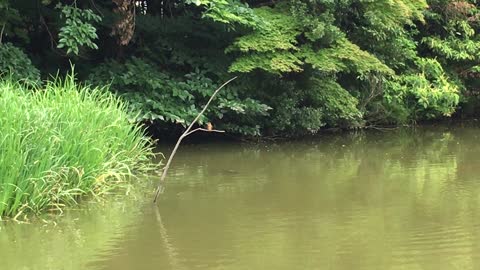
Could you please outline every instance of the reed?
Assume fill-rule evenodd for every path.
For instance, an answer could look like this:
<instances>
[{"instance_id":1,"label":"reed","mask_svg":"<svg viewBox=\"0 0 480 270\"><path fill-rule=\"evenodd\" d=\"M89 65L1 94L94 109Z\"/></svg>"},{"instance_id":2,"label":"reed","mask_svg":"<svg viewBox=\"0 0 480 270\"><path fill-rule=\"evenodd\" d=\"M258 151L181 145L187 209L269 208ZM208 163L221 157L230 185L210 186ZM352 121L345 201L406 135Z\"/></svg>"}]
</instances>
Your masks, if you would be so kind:
<instances>
[{"instance_id":1,"label":"reed","mask_svg":"<svg viewBox=\"0 0 480 270\"><path fill-rule=\"evenodd\" d=\"M63 79L55 79L46 83L41 89L27 89L21 84L10 80L0 81L0 217L5 216L15 217L27 211L37 214L49 209L60 209L66 205L76 204L81 197L86 195L99 196L127 183L130 177L154 168L150 161L153 154L150 140L144 136L144 129L128 121L126 105L118 98L103 89L79 85L75 81L74 76L70 75Z\"/></svg>"}]
</instances>

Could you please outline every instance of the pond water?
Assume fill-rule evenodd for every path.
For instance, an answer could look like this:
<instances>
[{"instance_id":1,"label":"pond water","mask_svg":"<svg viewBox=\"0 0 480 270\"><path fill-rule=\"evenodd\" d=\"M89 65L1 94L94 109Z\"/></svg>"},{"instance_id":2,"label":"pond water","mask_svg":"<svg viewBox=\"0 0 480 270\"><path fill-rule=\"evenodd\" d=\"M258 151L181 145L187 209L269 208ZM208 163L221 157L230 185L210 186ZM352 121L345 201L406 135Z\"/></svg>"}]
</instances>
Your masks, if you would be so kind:
<instances>
[{"instance_id":1,"label":"pond water","mask_svg":"<svg viewBox=\"0 0 480 270\"><path fill-rule=\"evenodd\" d=\"M153 184L145 184L147 192L113 198L103 203L84 203L79 210L70 210L50 223L17 224L9 223L0 226L0 269L90 269L113 270L138 269L142 270L165 269L283 269L287 270L328 269L334 270L347 269L480 269L480 129L472 126L447 127L443 126L394 131L324 135L312 140L263 144L222 143L181 146L171 169L166 190L157 206L151 204Z\"/></svg>"}]
</instances>

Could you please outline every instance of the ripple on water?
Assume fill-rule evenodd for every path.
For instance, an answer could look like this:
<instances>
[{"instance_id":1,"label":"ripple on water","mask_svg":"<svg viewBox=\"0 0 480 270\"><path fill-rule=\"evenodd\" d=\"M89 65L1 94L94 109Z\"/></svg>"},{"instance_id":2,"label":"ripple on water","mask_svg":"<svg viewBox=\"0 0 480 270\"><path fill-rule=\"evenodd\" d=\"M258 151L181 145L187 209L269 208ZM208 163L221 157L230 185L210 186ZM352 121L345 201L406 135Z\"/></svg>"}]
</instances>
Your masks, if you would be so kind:
<instances>
[{"instance_id":1,"label":"ripple on water","mask_svg":"<svg viewBox=\"0 0 480 270\"><path fill-rule=\"evenodd\" d=\"M166 192L156 207L151 204L150 193L141 203L131 203L129 207L106 207L95 213L59 226L63 233L54 230L49 233L36 229L0 229L1 269L50 269L41 266L48 264L56 269L149 270L208 270L251 270L262 269L308 270L312 269L345 270L360 269L377 270L471 270L480 269L480 169L478 165L480 150L477 141L472 139L480 131L476 128L450 132L447 137L443 131L369 134L358 133L353 136L322 137L321 141L280 143L266 147L254 145L223 145L182 146L168 179ZM17 256L18 251L30 256ZM55 261L58 256L68 259Z\"/></svg>"}]
</instances>

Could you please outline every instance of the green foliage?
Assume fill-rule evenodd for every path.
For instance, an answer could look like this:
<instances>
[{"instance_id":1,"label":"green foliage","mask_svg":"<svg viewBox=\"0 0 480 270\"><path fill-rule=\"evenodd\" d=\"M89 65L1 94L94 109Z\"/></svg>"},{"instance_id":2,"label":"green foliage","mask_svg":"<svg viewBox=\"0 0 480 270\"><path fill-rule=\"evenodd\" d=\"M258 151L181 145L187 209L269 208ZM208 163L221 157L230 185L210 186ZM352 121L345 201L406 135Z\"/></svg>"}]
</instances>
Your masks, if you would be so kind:
<instances>
[{"instance_id":1,"label":"green foliage","mask_svg":"<svg viewBox=\"0 0 480 270\"><path fill-rule=\"evenodd\" d=\"M235 41L233 45L228 48L226 52L237 50L243 52L248 52L252 51L259 52L273 52L279 50L288 50L295 49L297 42L296 37L301 33L299 24L293 17L282 11L275 9L265 7L261 8L255 9L255 14L260 17L265 21L265 25L257 30L248 35L243 36Z\"/></svg>"},{"instance_id":2,"label":"green foliage","mask_svg":"<svg viewBox=\"0 0 480 270\"><path fill-rule=\"evenodd\" d=\"M310 64L313 68L323 72L334 73L345 71L364 75L372 71L388 73L394 72L374 56L362 50L356 45L350 42L338 28L332 25L332 18L326 14L320 17L325 21L318 21L314 28L310 22L304 21L306 10L295 10L293 14L281 7L277 8L264 7L255 9L256 14L267 22L265 27L255 30L251 33L238 38L227 50L227 52L238 51L245 53L249 53L238 58L230 67L230 72L249 72L255 69L261 69L273 73L302 72L304 64ZM304 34L310 42L300 42Z\"/></svg>"},{"instance_id":3,"label":"green foliage","mask_svg":"<svg viewBox=\"0 0 480 270\"><path fill-rule=\"evenodd\" d=\"M327 125L332 126L354 127L362 125L362 115L357 106L359 101L354 97L345 89L335 81L335 78L331 77L327 77L325 78L313 78L309 84L309 88L306 92L309 99L316 108L321 108L324 113L323 120Z\"/></svg>"},{"instance_id":4,"label":"green foliage","mask_svg":"<svg viewBox=\"0 0 480 270\"><path fill-rule=\"evenodd\" d=\"M386 124L439 118L451 115L460 107L465 109L465 103L475 104L480 92L480 41L478 37L480 14L476 0L341 0L280 0L276 1L242 0L205 0L137 1L134 9L132 2L104 0L87 1L50 0L37 2L24 0L4 1L0 5L0 24L5 25L3 39L24 50L32 61L46 73L69 67L69 61L74 61L81 75L98 85L111 83L113 90L127 100L131 111L140 111L140 115L132 114L130 119L166 129L189 123L216 87L235 73L242 73L241 77L226 89L201 121L213 121L215 126L236 133L255 135L264 134L300 134L317 132L322 127L357 127L366 124ZM124 40L112 37L112 31L125 34ZM56 48L65 49L67 56Z\"/></svg>"},{"instance_id":5,"label":"green foliage","mask_svg":"<svg viewBox=\"0 0 480 270\"><path fill-rule=\"evenodd\" d=\"M445 39L442 39L438 37L427 37L423 39L423 43L424 43L436 53L448 59L457 61L464 60L476 60L480 58L480 41L468 40L460 40L453 37L449 37Z\"/></svg>"},{"instance_id":6,"label":"green foliage","mask_svg":"<svg viewBox=\"0 0 480 270\"><path fill-rule=\"evenodd\" d=\"M347 90L337 83L335 76L322 76L318 74L312 74L312 77L306 75L304 80L295 81L281 80L274 81L268 79L268 77L261 78L261 85L262 89L268 89L262 98L267 104L273 108L266 123L261 123L270 134L297 135L314 134L324 127L358 127L363 125L362 114L358 108L358 100L350 94ZM258 85L256 81L253 85Z\"/></svg>"},{"instance_id":7,"label":"green foliage","mask_svg":"<svg viewBox=\"0 0 480 270\"><path fill-rule=\"evenodd\" d=\"M299 72L304 69L300 65L304 63L294 54L290 52L272 53L255 53L247 55L237 59L237 61L232 64L229 69L230 72L250 72L256 69L261 69L268 72L278 74L292 72Z\"/></svg>"},{"instance_id":8,"label":"green foliage","mask_svg":"<svg viewBox=\"0 0 480 270\"><path fill-rule=\"evenodd\" d=\"M91 23L96 23L101 21L101 17L97 15L90 9L81 9L73 6L59 4L55 7L61 10L61 16L65 21L65 25L60 28L59 37L59 42L57 48L67 48L67 54L73 53L78 56L79 50L84 46L93 49L98 49L98 46L92 41L98 38L95 27Z\"/></svg>"},{"instance_id":9,"label":"green foliage","mask_svg":"<svg viewBox=\"0 0 480 270\"><path fill-rule=\"evenodd\" d=\"M264 27L255 30L251 33L237 39L225 52L230 52L239 51L245 53L251 53L238 58L230 67L230 72L249 72L255 69L261 69L273 73L291 72L293 71L298 72L302 70L301 66L302 62L299 58L295 56L292 52L298 50L296 37L301 34L300 27L296 20L287 14L285 11L264 7L255 9L255 13L265 21Z\"/></svg>"},{"instance_id":10,"label":"green foliage","mask_svg":"<svg viewBox=\"0 0 480 270\"><path fill-rule=\"evenodd\" d=\"M270 101L274 109L272 113L272 118L270 122L265 125L271 129L271 133L275 134L298 135L314 134L327 124L324 121L324 113L322 108L317 108L310 105L302 105L302 101L303 97L302 93L294 94L283 93L282 95L272 97Z\"/></svg>"},{"instance_id":11,"label":"green foliage","mask_svg":"<svg viewBox=\"0 0 480 270\"><path fill-rule=\"evenodd\" d=\"M22 40L27 40L29 39L27 26L23 23L22 17L18 9L14 8L12 5L14 1L8 0L0 0L0 45L5 37L15 36Z\"/></svg>"},{"instance_id":12,"label":"green foliage","mask_svg":"<svg viewBox=\"0 0 480 270\"><path fill-rule=\"evenodd\" d=\"M435 57L442 65L447 73L453 77L457 78L457 82L464 93L470 95L475 92L478 94L476 79L480 74L476 68L480 63L480 41L477 34L479 30L480 14L477 1L473 0L469 1L464 0L452 1L431 0L430 3L431 7L426 14L428 26L423 29L421 41L423 46L430 51L431 57ZM466 97L463 101L469 101L470 97Z\"/></svg>"},{"instance_id":13,"label":"green foliage","mask_svg":"<svg viewBox=\"0 0 480 270\"><path fill-rule=\"evenodd\" d=\"M97 68L92 73L89 80L97 85L102 85L111 81L111 89L119 94L128 102L130 111L135 112L130 115L136 117L131 121L146 122L152 122L157 121L178 124L186 126L195 118L218 85L210 79L201 71L196 71L185 75L181 78L177 78L165 73L160 72L154 65L137 58L132 58L122 65L116 62L108 62ZM233 88L228 88L219 94L215 102L198 122L202 125L209 121L222 126L222 119L229 116L250 115L265 115L269 107L249 98L242 98ZM236 126L229 125L231 132L249 133L251 132L241 130ZM252 133L258 134L260 130L256 129ZM140 115L136 114L140 110Z\"/></svg>"},{"instance_id":14,"label":"green foliage","mask_svg":"<svg viewBox=\"0 0 480 270\"><path fill-rule=\"evenodd\" d=\"M285 7L289 12L291 17L300 25L307 42L316 42L318 41L324 44L328 44L334 41L345 37L345 35L335 24L335 15L331 13L336 9L336 5L341 5L341 2L320 1L316 3L311 1L298 0L294 0Z\"/></svg>"},{"instance_id":15,"label":"green foliage","mask_svg":"<svg viewBox=\"0 0 480 270\"><path fill-rule=\"evenodd\" d=\"M356 45L345 39L342 39L337 41L333 47L319 50L320 51L315 51L309 46L304 46L298 54L301 58L304 58L306 63L310 64L314 69L327 73L331 73L348 72L357 73L360 75L365 75L371 72L390 74L393 74L393 70L384 64L375 57L367 52L363 51Z\"/></svg>"},{"instance_id":16,"label":"green foliage","mask_svg":"<svg viewBox=\"0 0 480 270\"><path fill-rule=\"evenodd\" d=\"M405 25L413 26L416 21L424 22L424 18L423 14L428 5L426 0L379 0L375 1L361 1L364 11L363 18L364 16L366 26L362 29L376 40L387 40L393 31L394 32L403 31Z\"/></svg>"},{"instance_id":17,"label":"green foliage","mask_svg":"<svg viewBox=\"0 0 480 270\"><path fill-rule=\"evenodd\" d=\"M90 195L97 196L126 184L126 179L132 177L133 171L141 173L151 169L149 161L152 157L149 141L143 137L143 129L128 122L124 104L117 98L97 88L93 89L76 84L71 76L63 81L57 80L47 83L45 87L36 91L26 91L21 83L8 80L0 82L0 148L2 152L0 159L0 216L14 216L20 212L28 212L39 213L48 209L59 209L65 205L75 204L81 195Z\"/></svg>"},{"instance_id":18,"label":"green foliage","mask_svg":"<svg viewBox=\"0 0 480 270\"><path fill-rule=\"evenodd\" d=\"M40 83L40 73L38 69L34 66L27 55L20 49L11 44L7 43L5 44L0 44L0 78L8 77L13 80L17 81L21 81L28 84L36 84Z\"/></svg>"},{"instance_id":19,"label":"green foliage","mask_svg":"<svg viewBox=\"0 0 480 270\"><path fill-rule=\"evenodd\" d=\"M459 102L459 88L455 83L451 81L445 73L441 65L437 60L422 58L416 62L421 73L400 75L393 80L388 82L386 89L385 96L387 103L394 104L402 104L410 113L410 118L415 119L419 117L425 117L429 119L441 116L450 116L455 110Z\"/></svg>"},{"instance_id":20,"label":"green foliage","mask_svg":"<svg viewBox=\"0 0 480 270\"><path fill-rule=\"evenodd\" d=\"M204 6L206 9L204 16L213 20L217 22L226 24L232 26L236 24L255 28L259 26L262 22L247 5L237 0L185 0L185 4L194 4L197 6Z\"/></svg>"}]
</instances>

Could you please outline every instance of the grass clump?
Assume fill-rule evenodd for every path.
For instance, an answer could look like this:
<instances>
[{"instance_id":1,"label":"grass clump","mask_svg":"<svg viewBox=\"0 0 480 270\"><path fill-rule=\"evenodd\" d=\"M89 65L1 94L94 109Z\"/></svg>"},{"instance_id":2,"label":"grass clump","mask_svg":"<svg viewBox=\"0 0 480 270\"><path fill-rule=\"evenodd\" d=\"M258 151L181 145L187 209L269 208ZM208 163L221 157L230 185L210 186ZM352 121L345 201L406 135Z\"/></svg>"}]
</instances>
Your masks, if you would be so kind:
<instances>
[{"instance_id":1,"label":"grass clump","mask_svg":"<svg viewBox=\"0 0 480 270\"><path fill-rule=\"evenodd\" d=\"M128 120L126 105L119 99L103 89L86 87L76 84L73 76L69 76L64 80L56 80L46 83L42 89L28 90L20 84L10 80L0 81L0 216L14 216L26 211L32 212L37 214L45 210L75 204L80 196L89 194L96 196L122 185L135 171L141 173L153 169L151 143L144 135L141 127L131 124Z\"/></svg>"}]
</instances>

